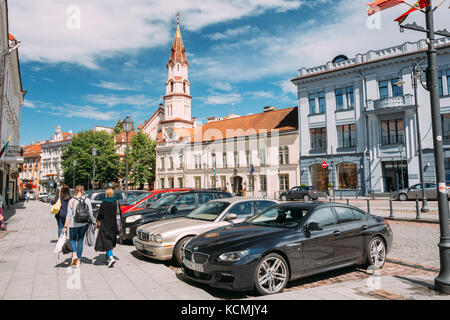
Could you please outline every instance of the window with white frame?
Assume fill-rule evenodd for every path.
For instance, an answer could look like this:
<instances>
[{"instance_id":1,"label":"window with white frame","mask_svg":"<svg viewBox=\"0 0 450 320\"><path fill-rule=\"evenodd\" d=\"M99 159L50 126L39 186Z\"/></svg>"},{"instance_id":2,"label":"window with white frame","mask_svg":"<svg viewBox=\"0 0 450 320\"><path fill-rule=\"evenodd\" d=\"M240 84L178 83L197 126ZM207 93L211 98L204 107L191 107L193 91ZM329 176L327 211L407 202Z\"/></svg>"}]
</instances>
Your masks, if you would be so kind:
<instances>
[{"instance_id":1,"label":"window with white frame","mask_svg":"<svg viewBox=\"0 0 450 320\"><path fill-rule=\"evenodd\" d=\"M265 192L267 192L267 176L265 175L261 175L259 176L260 184L260 191Z\"/></svg>"},{"instance_id":2,"label":"window with white frame","mask_svg":"<svg viewBox=\"0 0 450 320\"><path fill-rule=\"evenodd\" d=\"M279 147L279 164L289 164L289 150L288 146L283 146Z\"/></svg>"},{"instance_id":3,"label":"window with white frame","mask_svg":"<svg viewBox=\"0 0 450 320\"><path fill-rule=\"evenodd\" d=\"M287 174L280 174L279 177L280 187L280 191L285 191L289 190L289 175Z\"/></svg>"}]
</instances>

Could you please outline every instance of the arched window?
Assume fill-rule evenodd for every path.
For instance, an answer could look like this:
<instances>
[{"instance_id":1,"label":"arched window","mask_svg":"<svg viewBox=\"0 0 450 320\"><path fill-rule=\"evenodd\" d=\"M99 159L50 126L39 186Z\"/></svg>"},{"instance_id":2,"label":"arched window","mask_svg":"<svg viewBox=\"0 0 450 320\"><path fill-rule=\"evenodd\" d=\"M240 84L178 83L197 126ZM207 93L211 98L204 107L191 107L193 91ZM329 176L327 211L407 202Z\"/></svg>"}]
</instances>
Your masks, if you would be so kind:
<instances>
[{"instance_id":1,"label":"arched window","mask_svg":"<svg viewBox=\"0 0 450 320\"><path fill-rule=\"evenodd\" d=\"M170 82L170 89L172 93L174 90L174 86L173 82Z\"/></svg>"},{"instance_id":2,"label":"arched window","mask_svg":"<svg viewBox=\"0 0 450 320\"><path fill-rule=\"evenodd\" d=\"M183 92L186 93L186 82L183 82Z\"/></svg>"},{"instance_id":3,"label":"arched window","mask_svg":"<svg viewBox=\"0 0 450 320\"><path fill-rule=\"evenodd\" d=\"M353 163L342 163L338 165L337 164L338 179L339 189L357 189L358 187L358 179L357 164Z\"/></svg>"}]
</instances>

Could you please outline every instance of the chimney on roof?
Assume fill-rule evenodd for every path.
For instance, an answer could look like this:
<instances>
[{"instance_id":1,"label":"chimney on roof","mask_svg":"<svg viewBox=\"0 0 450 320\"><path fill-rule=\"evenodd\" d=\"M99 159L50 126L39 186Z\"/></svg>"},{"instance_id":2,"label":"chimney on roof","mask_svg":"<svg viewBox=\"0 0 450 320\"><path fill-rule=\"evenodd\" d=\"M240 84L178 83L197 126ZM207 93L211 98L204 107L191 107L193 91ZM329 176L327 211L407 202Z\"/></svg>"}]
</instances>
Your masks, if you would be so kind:
<instances>
[{"instance_id":1,"label":"chimney on roof","mask_svg":"<svg viewBox=\"0 0 450 320\"><path fill-rule=\"evenodd\" d=\"M278 109L277 107L269 106L265 106L264 108L264 112L266 112L278 110Z\"/></svg>"}]
</instances>

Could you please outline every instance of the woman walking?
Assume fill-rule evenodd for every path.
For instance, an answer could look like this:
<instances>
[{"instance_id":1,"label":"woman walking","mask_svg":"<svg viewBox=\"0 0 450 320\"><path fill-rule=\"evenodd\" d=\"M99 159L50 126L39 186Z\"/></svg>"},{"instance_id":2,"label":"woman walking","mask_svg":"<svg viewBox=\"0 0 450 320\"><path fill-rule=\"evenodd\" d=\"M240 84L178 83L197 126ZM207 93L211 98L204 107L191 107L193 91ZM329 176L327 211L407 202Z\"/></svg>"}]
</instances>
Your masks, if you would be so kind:
<instances>
[{"instance_id":1,"label":"woman walking","mask_svg":"<svg viewBox=\"0 0 450 320\"><path fill-rule=\"evenodd\" d=\"M97 220L97 227L99 230L96 241L95 247L95 251L106 252L106 262L108 267L112 267L116 261L113 255L112 249L116 247L117 236L120 232L117 221L117 216L121 217L121 212L120 207L115 197L113 188L110 187L105 190L105 200L102 202L98 211Z\"/></svg>"},{"instance_id":2,"label":"woman walking","mask_svg":"<svg viewBox=\"0 0 450 320\"><path fill-rule=\"evenodd\" d=\"M83 197L84 189L83 185L77 185L75 191L75 197L69 201L68 206L67 214L64 227L62 231L65 235L68 226L70 229L69 238L73 250L72 267L79 267L83 249L83 243L89 223L94 222L95 224L95 219L93 215L91 203L89 199Z\"/></svg>"},{"instance_id":3,"label":"woman walking","mask_svg":"<svg viewBox=\"0 0 450 320\"><path fill-rule=\"evenodd\" d=\"M61 205L59 213L55 215L56 221L57 221L58 231L58 239L61 235L61 234L67 215L67 211L69 202L72 197L68 186L64 184L59 192L57 192L57 196L51 201L51 205L54 205L58 200L61 196Z\"/></svg>"}]
</instances>

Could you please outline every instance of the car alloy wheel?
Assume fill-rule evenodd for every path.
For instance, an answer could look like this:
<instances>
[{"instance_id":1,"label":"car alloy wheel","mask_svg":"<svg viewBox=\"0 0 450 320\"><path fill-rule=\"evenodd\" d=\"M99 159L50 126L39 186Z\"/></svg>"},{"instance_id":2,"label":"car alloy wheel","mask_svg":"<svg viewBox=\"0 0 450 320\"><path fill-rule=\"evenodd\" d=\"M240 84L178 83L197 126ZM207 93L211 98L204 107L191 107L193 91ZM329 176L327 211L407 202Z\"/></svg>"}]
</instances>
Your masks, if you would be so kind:
<instances>
[{"instance_id":1,"label":"car alloy wheel","mask_svg":"<svg viewBox=\"0 0 450 320\"><path fill-rule=\"evenodd\" d=\"M380 268L384 265L386 258L386 250L384 242L381 238L377 237L376 237L371 240L369 247L369 265L376 266L374 267Z\"/></svg>"},{"instance_id":2,"label":"car alloy wheel","mask_svg":"<svg viewBox=\"0 0 450 320\"><path fill-rule=\"evenodd\" d=\"M310 197L308 195L304 195L303 200L304 198L305 203L307 201L309 201Z\"/></svg>"},{"instance_id":3,"label":"car alloy wheel","mask_svg":"<svg viewBox=\"0 0 450 320\"><path fill-rule=\"evenodd\" d=\"M176 245L174 249L173 255L177 264L181 266L182 265L183 257L183 250L188 242L194 237L189 236L188 237L182 238Z\"/></svg>"},{"instance_id":4,"label":"car alloy wheel","mask_svg":"<svg viewBox=\"0 0 450 320\"><path fill-rule=\"evenodd\" d=\"M273 294L281 292L285 287L287 283L288 279L288 267L286 262L280 255L276 254L270 254L265 256L258 265L256 270L255 281L255 286L258 293L262 295Z\"/></svg>"},{"instance_id":5,"label":"car alloy wheel","mask_svg":"<svg viewBox=\"0 0 450 320\"><path fill-rule=\"evenodd\" d=\"M408 200L408 198L406 194L403 193L398 196L398 197L400 201L404 201Z\"/></svg>"},{"instance_id":6,"label":"car alloy wheel","mask_svg":"<svg viewBox=\"0 0 450 320\"><path fill-rule=\"evenodd\" d=\"M287 201L287 197L284 195L282 196L281 197L282 202L283 201Z\"/></svg>"}]
</instances>

